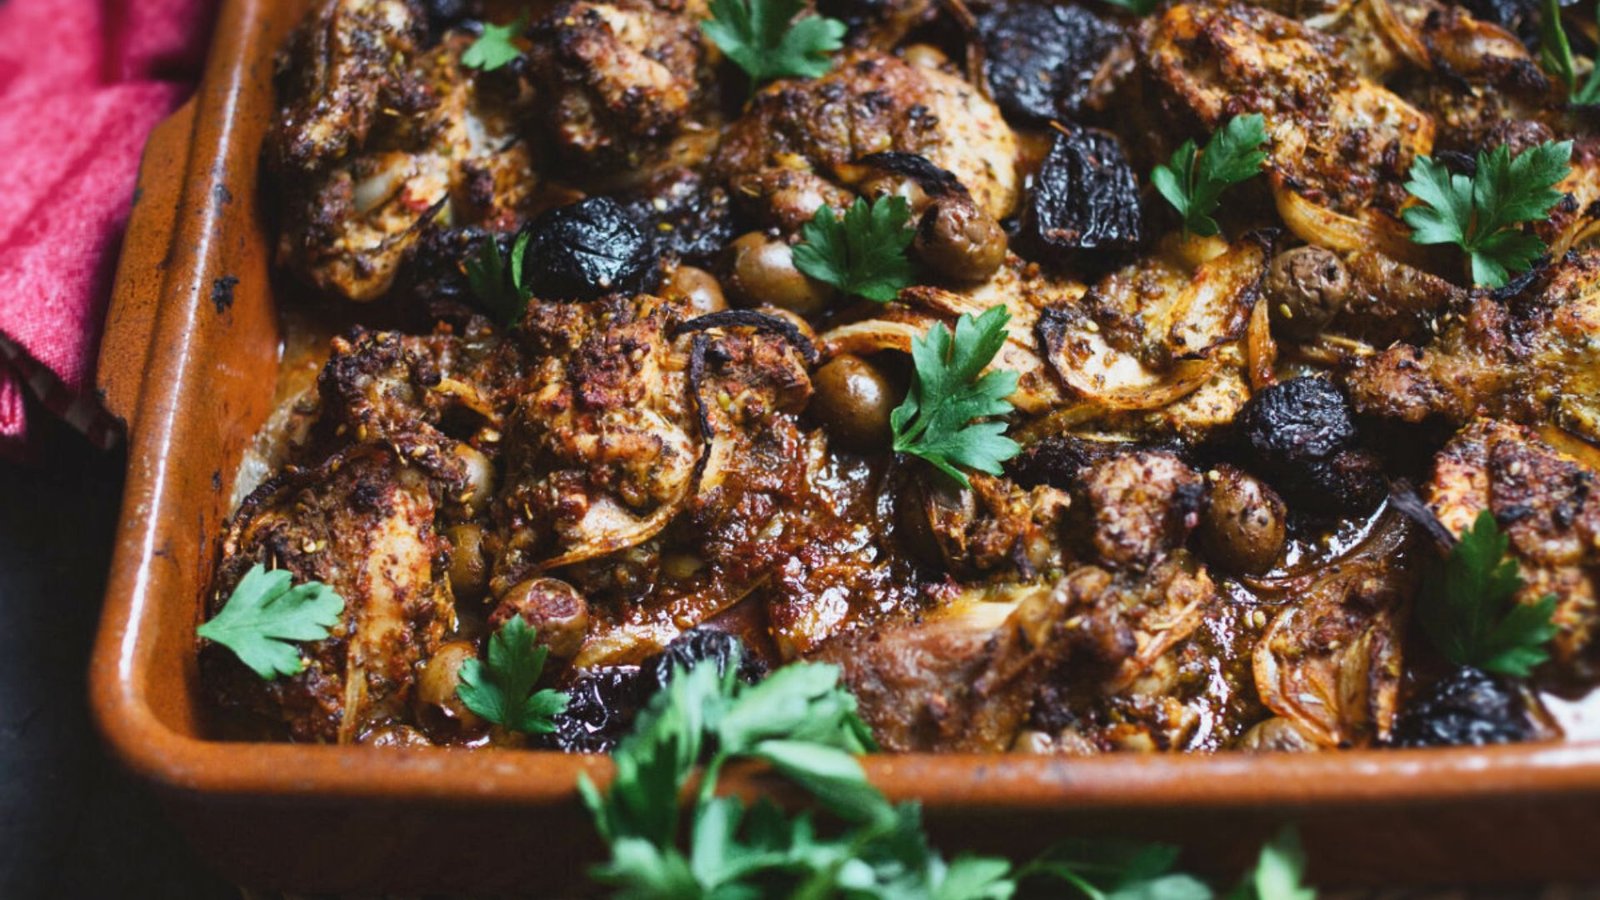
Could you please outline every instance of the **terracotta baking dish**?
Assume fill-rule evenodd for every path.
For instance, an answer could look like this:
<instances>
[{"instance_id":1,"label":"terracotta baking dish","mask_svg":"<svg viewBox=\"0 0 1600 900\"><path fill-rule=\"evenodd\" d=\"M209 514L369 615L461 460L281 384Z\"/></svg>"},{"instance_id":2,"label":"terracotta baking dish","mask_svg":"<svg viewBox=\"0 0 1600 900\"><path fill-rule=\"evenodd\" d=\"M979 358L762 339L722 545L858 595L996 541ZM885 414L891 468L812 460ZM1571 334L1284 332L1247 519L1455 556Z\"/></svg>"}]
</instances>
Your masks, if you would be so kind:
<instances>
[{"instance_id":1,"label":"terracotta baking dish","mask_svg":"<svg viewBox=\"0 0 1600 900\"><path fill-rule=\"evenodd\" d=\"M91 672L94 712L118 758L154 786L203 854L238 882L266 888L351 892L570 891L597 849L573 788L579 771L605 778L607 760L540 752L429 751L224 742L206 734L194 656L194 624L240 453L269 410L280 343L269 266L269 235L256 201L259 148L269 116L272 53L306 4L271 0L226 0L199 95L155 131L146 154L101 357L100 381L107 404L130 424L129 472L116 553ZM1197 869L1234 872L1266 833L1287 819L1299 822L1323 885L1600 879L1600 745L1552 744L1491 749L1252 756L1109 756L1087 760L938 756L877 757L866 762L874 781L895 798L920 798L943 847L967 846L1022 855L1070 832L1181 839ZM744 771L731 779L742 790L760 790L760 774Z\"/></svg>"}]
</instances>

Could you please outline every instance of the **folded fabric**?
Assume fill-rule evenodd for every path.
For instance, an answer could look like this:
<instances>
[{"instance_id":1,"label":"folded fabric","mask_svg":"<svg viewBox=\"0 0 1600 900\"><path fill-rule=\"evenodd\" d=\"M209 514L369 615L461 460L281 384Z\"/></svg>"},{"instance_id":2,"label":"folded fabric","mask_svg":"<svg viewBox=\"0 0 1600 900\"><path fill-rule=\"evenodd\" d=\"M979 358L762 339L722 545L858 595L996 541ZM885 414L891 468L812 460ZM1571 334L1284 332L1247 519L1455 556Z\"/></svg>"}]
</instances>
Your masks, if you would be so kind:
<instances>
[{"instance_id":1,"label":"folded fabric","mask_svg":"<svg viewBox=\"0 0 1600 900\"><path fill-rule=\"evenodd\" d=\"M115 442L116 431L93 397L94 368L107 299L128 214L140 155L150 129L186 97L202 64L213 14L211 0L5 0L0 3L0 160L0 338L0 454L15 455L24 448L28 433L24 393L34 395L40 407L65 418L102 447Z\"/></svg>"}]
</instances>

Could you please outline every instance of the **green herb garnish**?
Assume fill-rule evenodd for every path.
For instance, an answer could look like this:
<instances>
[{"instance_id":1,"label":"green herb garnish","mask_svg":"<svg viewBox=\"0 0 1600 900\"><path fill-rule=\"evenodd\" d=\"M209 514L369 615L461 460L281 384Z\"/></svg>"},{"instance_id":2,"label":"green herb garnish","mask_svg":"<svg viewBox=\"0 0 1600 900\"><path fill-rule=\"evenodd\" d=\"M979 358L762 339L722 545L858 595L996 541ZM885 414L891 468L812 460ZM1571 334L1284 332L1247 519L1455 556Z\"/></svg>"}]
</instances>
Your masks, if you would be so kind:
<instances>
[{"instance_id":1,"label":"green herb garnish","mask_svg":"<svg viewBox=\"0 0 1600 900\"><path fill-rule=\"evenodd\" d=\"M919 456L966 487L969 479L956 466L992 474L1001 474L1001 463L1020 452L1020 445L1004 435L1005 422L974 422L981 418L1006 415L1014 408L1006 398L1017 388L1018 374L1005 370L982 373L1007 340L1008 309L997 305L976 318L966 313L957 322L954 334L940 322L912 341L914 379L905 401L892 412L893 450Z\"/></svg>"},{"instance_id":2,"label":"green herb garnish","mask_svg":"<svg viewBox=\"0 0 1600 900\"><path fill-rule=\"evenodd\" d=\"M466 260L466 272L471 289L482 305L506 326L514 325L520 320L532 294L531 286L524 283L523 261L531 236L525 232L515 238L508 264L499 247L498 240L492 235L487 237L475 256Z\"/></svg>"},{"instance_id":3,"label":"green herb garnish","mask_svg":"<svg viewBox=\"0 0 1600 900\"><path fill-rule=\"evenodd\" d=\"M319 641L328 638L330 628L339 623L346 602L329 586L316 580L293 586L291 574L284 570L268 570L258 562L240 579L219 614L195 629L199 636L225 646L260 677L266 680L298 674L305 667L299 649L289 642Z\"/></svg>"},{"instance_id":4,"label":"green herb garnish","mask_svg":"<svg viewBox=\"0 0 1600 900\"><path fill-rule=\"evenodd\" d=\"M1545 70L1559 79L1565 85L1569 103L1576 105L1589 105L1600 104L1600 66L1592 67L1586 80L1579 86L1575 59L1561 21L1561 7L1558 0L1542 0L1540 28L1540 59Z\"/></svg>"},{"instance_id":5,"label":"green herb garnish","mask_svg":"<svg viewBox=\"0 0 1600 900\"><path fill-rule=\"evenodd\" d=\"M1063 881L1090 900L1212 900L1212 889L1191 876L1174 871L1177 848L1115 841L1075 841L1018 868L1003 858L964 855L948 861L927 842L917 804L893 804L868 781L855 755L875 749L850 693L840 685L837 666L805 662L786 665L755 686L738 681L736 658L720 671L713 661L675 670L666 687L655 695L614 754L615 774L605 791L580 774L579 791L612 855L591 874L624 898L902 898L906 900L1009 900L1025 885L1046 879ZM748 807L740 798L715 793L723 766L736 759L760 759L815 800L829 821L805 811L791 816L765 798ZM1253 875L1244 883L1261 886L1262 900L1300 900L1301 895L1266 893L1278 880ZM702 763L705 767L692 798L683 796L691 776Z\"/></svg>"},{"instance_id":6,"label":"green herb garnish","mask_svg":"<svg viewBox=\"0 0 1600 900\"><path fill-rule=\"evenodd\" d=\"M1418 244L1456 244L1469 255L1473 283L1492 288L1502 287L1513 273L1527 271L1546 248L1542 240L1517 228L1518 224L1542 219L1565 196L1552 188L1568 175L1572 141L1542 143L1513 157L1505 144L1478 154L1473 177L1450 173L1443 165L1424 155L1415 159L1405 189L1424 203L1404 210L1403 218L1413 230L1411 239Z\"/></svg>"},{"instance_id":7,"label":"green herb garnish","mask_svg":"<svg viewBox=\"0 0 1600 900\"><path fill-rule=\"evenodd\" d=\"M801 229L801 242L793 248L793 262L802 273L831 285L848 294L880 302L894 301L901 289L913 283L913 268L905 252L915 235L906 225L911 217L905 197L887 196L871 202L858 197L839 219L829 205L823 205Z\"/></svg>"},{"instance_id":8,"label":"green herb garnish","mask_svg":"<svg viewBox=\"0 0 1600 900\"><path fill-rule=\"evenodd\" d=\"M711 19L700 23L704 33L757 84L783 77L815 78L827 73L833 64L827 54L842 48L847 27L840 21L807 12L805 0L711 0Z\"/></svg>"},{"instance_id":9,"label":"green herb garnish","mask_svg":"<svg viewBox=\"0 0 1600 900\"><path fill-rule=\"evenodd\" d=\"M536 630L519 615L515 615L497 630L488 642L487 663L474 659L466 661L461 668L457 695L470 710L488 721L514 731L530 734L547 734L556 730L552 717L564 711L570 699L566 693L550 689L534 690L543 669L549 648L535 645Z\"/></svg>"},{"instance_id":10,"label":"green herb garnish","mask_svg":"<svg viewBox=\"0 0 1600 900\"><path fill-rule=\"evenodd\" d=\"M1427 575L1418 602L1418 616L1433 645L1451 662L1509 676L1524 677L1550 657L1544 646L1559 631L1552 621L1557 597L1548 594L1530 605L1517 602L1516 595L1525 584L1513 559L1507 558L1509 539L1499 528L1491 512L1484 510L1451 550L1447 558Z\"/></svg>"},{"instance_id":11,"label":"green herb garnish","mask_svg":"<svg viewBox=\"0 0 1600 900\"><path fill-rule=\"evenodd\" d=\"M1159 165L1152 171L1151 180L1156 189L1169 201L1182 217L1184 231L1202 236L1216 235L1220 228L1210 214L1219 206L1220 196L1226 187L1245 181L1257 174L1266 159L1266 153L1261 148L1267 140L1263 115L1249 114L1235 117L1211 136L1203 150L1198 151L1193 140L1185 140L1166 165Z\"/></svg>"},{"instance_id":12,"label":"green herb garnish","mask_svg":"<svg viewBox=\"0 0 1600 900\"><path fill-rule=\"evenodd\" d=\"M528 25L528 16L526 11L511 24L502 26L485 23L482 33L461 56L461 64L466 67L486 71L498 69L520 56L522 52L513 41Z\"/></svg>"},{"instance_id":13,"label":"green herb garnish","mask_svg":"<svg viewBox=\"0 0 1600 900\"><path fill-rule=\"evenodd\" d=\"M1298 833L1292 828L1286 827L1262 847L1255 865L1228 896L1228 900L1315 900L1318 891L1304 883L1306 858Z\"/></svg>"}]
</instances>

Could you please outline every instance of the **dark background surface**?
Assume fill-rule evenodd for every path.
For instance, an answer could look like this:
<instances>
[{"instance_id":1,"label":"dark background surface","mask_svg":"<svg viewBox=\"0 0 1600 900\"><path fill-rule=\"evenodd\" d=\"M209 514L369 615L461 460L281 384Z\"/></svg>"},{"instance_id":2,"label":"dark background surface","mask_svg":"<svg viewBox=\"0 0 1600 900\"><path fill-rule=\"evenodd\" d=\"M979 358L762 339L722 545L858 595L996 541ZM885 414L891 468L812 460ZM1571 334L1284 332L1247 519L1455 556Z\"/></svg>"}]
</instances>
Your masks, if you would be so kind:
<instances>
[{"instance_id":1,"label":"dark background surface","mask_svg":"<svg viewBox=\"0 0 1600 900\"><path fill-rule=\"evenodd\" d=\"M122 491L124 459L121 449L103 453L38 409L29 409L29 421L39 439L31 463L0 462L0 898L238 898L240 893L206 868L164 818L155 799L118 769L104 752L87 710L87 662L98 620Z\"/></svg>"}]
</instances>

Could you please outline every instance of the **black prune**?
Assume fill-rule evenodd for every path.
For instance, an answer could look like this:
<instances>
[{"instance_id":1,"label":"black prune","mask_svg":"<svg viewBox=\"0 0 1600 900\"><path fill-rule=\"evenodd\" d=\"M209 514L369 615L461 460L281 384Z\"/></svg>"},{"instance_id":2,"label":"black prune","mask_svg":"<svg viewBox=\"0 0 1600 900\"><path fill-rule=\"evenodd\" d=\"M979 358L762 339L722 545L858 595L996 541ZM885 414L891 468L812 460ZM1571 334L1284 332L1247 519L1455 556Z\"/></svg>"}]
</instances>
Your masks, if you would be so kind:
<instances>
[{"instance_id":1,"label":"black prune","mask_svg":"<svg viewBox=\"0 0 1600 900\"><path fill-rule=\"evenodd\" d=\"M1142 242L1143 228L1138 181L1115 135L1090 129L1075 129L1067 133L1057 133L1047 156L1033 179L1018 225L1017 241L1022 251L1048 263L1065 264L1071 261L1096 269L1115 264L1118 251L1134 250ZM1100 251L1091 255L1078 252Z\"/></svg>"},{"instance_id":2,"label":"black prune","mask_svg":"<svg viewBox=\"0 0 1600 900\"><path fill-rule=\"evenodd\" d=\"M654 244L614 200L607 197L594 197L546 211L530 223L525 231L530 237L523 264L524 281L538 298L550 300L592 300L608 293L634 293L652 290L661 278Z\"/></svg>"},{"instance_id":3,"label":"black prune","mask_svg":"<svg viewBox=\"0 0 1600 900\"><path fill-rule=\"evenodd\" d=\"M684 633L674 640L660 653L645 662L643 668L643 679L648 690L655 690L665 687L670 680L675 667L691 668L703 661L713 661L720 673L725 673L730 660L738 658L738 678L752 684L765 675L764 664L746 649L742 640L735 635L710 628L696 628Z\"/></svg>"},{"instance_id":4,"label":"black prune","mask_svg":"<svg viewBox=\"0 0 1600 900\"><path fill-rule=\"evenodd\" d=\"M1463 666L1436 683L1425 693L1410 703L1396 725L1392 743L1401 747L1423 747L1460 745L1477 746L1519 742L1538 737L1540 729L1530 715L1522 698L1513 686L1476 668Z\"/></svg>"},{"instance_id":5,"label":"black prune","mask_svg":"<svg viewBox=\"0 0 1600 900\"><path fill-rule=\"evenodd\" d=\"M976 26L985 50L984 72L992 95L1006 116L1041 124L1051 119L1075 118L1080 114L1095 76L1109 53L1122 41L1122 29L1080 5L1022 2L996 5L977 16Z\"/></svg>"},{"instance_id":6,"label":"black prune","mask_svg":"<svg viewBox=\"0 0 1600 900\"><path fill-rule=\"evenodd\" d=\"M616 197L624 213L655 244L657 256L672 255L688 263L699 265L710 263L735 236L735 223L727 191L722 186L709 183L700 174L688 169L677 169L655 178L641 188Z\"/></svg>"},{"instance_id":7,"label":"black prune","mask_svg":"<svg viewBox=\"0 0 1600 900\"><path fill-rule=\"evenodd\" d=\"M481 0L422 0L421 6L425 14L429 32L433 41L437 41L447 31L470 19L481 19L483 15L483 5Z\"/></svg>"},{"instance_id":8,"label":"black prune","mask_svg":"<svg viewBox=\"0 0 1600 900\"><path fill-rule=\"evenodd\" d=\"M1363 512L1375 506L1387 493L1379 460L1355 446L1358 435L1350 404L1341 392L1327 379L1309 376L1285 380L1261 390L1248 401L1237 420L1240 438L1255 467L1292 506L1306 507L1313 511Z\"/></svg>"},{"instance_id":9,"label":"black prune","mask_svg":"<svg viewBox=\"0 0 1600 900\"><path fill-rule=\"evenodd\" d=\"M569 752L596 753L610 752L621 738L629 732L639 710L647 699L639 668L631 666L597 667L580 672L565 689L570 698L567 708L552 718L557 729L553 734L539 736L535 744Z\"/></svg>"},{"instance_id":10,"label":"black prune","mask_svg":"<svg viewBox=\"0 0 1600 900\"><path fill-rule=\"evenodd\" d=\"M1175 438L1141 442L1095 440L1070 434L1047 435L1031 444L1018 455L1005 464L1005 476L1026 488L1047 485L1065 490L1076 489L1079 472L1123 454L1139 450L1157 450L1169 452L1188 462L1189 449Z\"/></svg>"}]
</instances>

